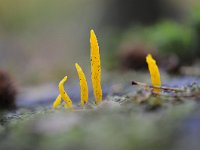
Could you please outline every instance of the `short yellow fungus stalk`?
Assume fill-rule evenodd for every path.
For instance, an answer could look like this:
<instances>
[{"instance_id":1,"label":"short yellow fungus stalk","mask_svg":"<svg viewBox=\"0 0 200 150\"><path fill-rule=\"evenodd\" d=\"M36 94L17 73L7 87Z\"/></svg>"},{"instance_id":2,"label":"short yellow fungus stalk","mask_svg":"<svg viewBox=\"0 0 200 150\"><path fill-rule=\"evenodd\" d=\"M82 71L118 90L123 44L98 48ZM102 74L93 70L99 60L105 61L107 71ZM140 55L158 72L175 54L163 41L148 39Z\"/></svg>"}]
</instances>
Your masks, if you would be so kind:
<instances>
[{"instance_id":1,"label":"short yellow fungus stalk","mask_svg":"<svg viewBox=\"0 0 200 150\"><path fill-rule=\"evenodd\" d=\"M101 103L102 99L102 95L101 80L101 67L100 56L100 52L97 39L95 34L93 30L91 30L90 33L90 49L91 65L91 77L93 88L94 95L96 103L97 104Z\"/></svg>"},{"instance_id":2,"label":"short yellow fungus stalk","mask_svg":"<svg viewBox=\"0 0 200 150\"><path fill-rule=\"evenodd\" d=\"M77 62L75 65L79 78L80 82L80 86L81 100L81 105L84 106L88 101L88 87L86 78L84 73L82 69Z\"/></svg>"},{"instance_id":3,"label":"short yellow fungus stalk","mask_svg":"<svg viewBox=\"0 0 200 150\"><path fill-rule=\"evenodd\" d=\"M62 100L61 95L58 95L56 99L53 104L53 108L56 109L60 104Z\"/></svg>"},{"instance_id":4,"label":"short yellow fungus stalk","mask_svg":"<svg viewBox=\"0 0 200 150\"><path fill-rule=\"evenodd\" d=\"M68 95L65 91L64 86L64 84L67 80L67 76L65 76L60 82L58 87L59 89L60 94L62 99L63 99L65 103L67 108L72 108L72 101Z\"/></svg>"},{"instance_id":5,"label":"short yellow fungus stalk","mask_svg":"<svg viewBox=\"0 0 200 150\"><path fill-rule=\"evenodd\" d=\"M146 62L147 62L151 78L151 81L153 86L161 86L161 82L159 69L157 65L155 60L152 58L151 54L148 54L146 58ZM155 91L153 92L160 92L160 89L156 88L152 89Z\"/></svg>"}]
</instances>

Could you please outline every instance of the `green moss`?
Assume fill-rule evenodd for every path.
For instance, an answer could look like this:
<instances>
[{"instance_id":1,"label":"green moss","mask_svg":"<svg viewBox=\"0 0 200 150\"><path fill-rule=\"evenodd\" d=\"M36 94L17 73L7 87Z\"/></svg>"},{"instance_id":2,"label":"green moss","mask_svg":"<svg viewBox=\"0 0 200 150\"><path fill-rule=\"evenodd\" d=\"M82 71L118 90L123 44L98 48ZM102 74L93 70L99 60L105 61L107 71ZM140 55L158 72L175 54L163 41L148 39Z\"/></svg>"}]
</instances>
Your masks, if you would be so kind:
<instances>
[{"instance_id":1,"label":"green moss","mask_svg":"<svg viewBox=\"0 0 200 150\"><path fill-rule=\"evenodd\" d=\"M193 36L193 33L191 29L183 25L170 21L164 21L166 22L162 22L154 26L149 28L147 31L147 35L150 41L155 44L155 45L161 53L169 54L170 53L174 53L178 55L181 59L186 60L188 61L193 55L194 57L194 50L191 49L191 45ZM190 55L187 54L190 53Z\"/></svg>"},{"instance_id":2,"label":"green moss","mask_svg":"<svg viewBox=\"0 0 200 150\"><path fill-rule=\"evenodd\" d=\"M173 21L163 21L161 22L156 24L152 26L146 27L137 26L132 29L128 30L124 35L124 40L121 42L123 43L127 41L134 43L140 43L144 45L148 45L153 48L151 49L156 49L162 54L171 54L173 53L177 55L180 59L188 61L189 60L195 55L194 53L194 49L192 49L192 41L194 36L194 32L191 28Z\"/></svg>"}]
</instances>

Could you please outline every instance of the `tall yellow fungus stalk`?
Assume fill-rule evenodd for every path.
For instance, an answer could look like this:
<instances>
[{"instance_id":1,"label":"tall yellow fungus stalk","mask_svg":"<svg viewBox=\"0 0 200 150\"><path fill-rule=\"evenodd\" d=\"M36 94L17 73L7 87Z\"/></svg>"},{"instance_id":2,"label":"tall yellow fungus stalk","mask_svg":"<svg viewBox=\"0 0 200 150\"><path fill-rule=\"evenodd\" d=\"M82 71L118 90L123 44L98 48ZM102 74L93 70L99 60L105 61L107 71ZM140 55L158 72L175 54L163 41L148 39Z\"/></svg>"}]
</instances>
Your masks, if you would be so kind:
<instances>
[{"instance_id":1,"label":"tall yellow fungus stalk","mask_svg":"<svg viewBox=\"0 0 200 150\"><path fill-rule=\"evenodd\" d=\"M147 62L151 78L151 81L153 86L161 86L161 82L159 69L157 65L155 60L152 58L151 54L148 54L146 58L146 62ZM152 89L155 91L153 92L160 92L160 89L156 88Z\"/></svg>"},{"instance_id":2,"label":"tall yellow fungus stalk","mask_svg":"<svg viewBox=\"0 0 200 150\"><path fill-rule=\"evenodd\" d=\"M91 66L91 78L93 87L93 91L96 103L97 104L101 103L102 99L102 95L101 80L101 67L100 56L100 52L97 39L95 34L93 30L91 30L90 33L90 50Z\"/></svg>"},{"instance_id":3,"label":"tall yellow fungus stalk","mask_svg":"<svg viewBox=\"0 0 200 150\"><path fill-rule=\"evenodd\" d=\"M86 78L84 73L80 66L79 66L77 62L75 65L79 78L80 82L80 86L81 100L81 105L84 106L88 101L88 87Z\"/></svg>"}]
</instances>

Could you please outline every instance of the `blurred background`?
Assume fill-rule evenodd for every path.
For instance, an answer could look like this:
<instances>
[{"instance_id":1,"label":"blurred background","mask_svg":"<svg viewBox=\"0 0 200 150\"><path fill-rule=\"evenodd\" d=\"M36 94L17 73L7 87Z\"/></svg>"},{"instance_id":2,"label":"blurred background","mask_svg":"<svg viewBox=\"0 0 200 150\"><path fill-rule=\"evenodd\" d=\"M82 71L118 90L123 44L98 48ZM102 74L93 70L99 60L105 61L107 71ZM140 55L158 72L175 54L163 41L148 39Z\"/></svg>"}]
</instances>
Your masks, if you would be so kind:
<instances>
[{"instance_id":1,"label":"blurred background","mask_svg":"<svg viewBox=\"0 0 200 150\"><path fill-rule=\"evenodd\" d=\"M78 62L88 74L90 74L89 49L89 33L90 29L94 29L98 38L101 51L101 55L103 67L105 71L122 70L135 70L146 69L145 55L150 52L158 60L158 64L165 70L170 73L177 73L198 72L199 59L200 55L200 0L153 0L149 1L143 0L83 0L10 0L0 0L0 68L8 71L17 81L19 85L37 84L60 80L65 74L72 78L75 71L74 63ZM195 71L187 70L190 65L197 66Z\"/></svg>"}]
</instances>

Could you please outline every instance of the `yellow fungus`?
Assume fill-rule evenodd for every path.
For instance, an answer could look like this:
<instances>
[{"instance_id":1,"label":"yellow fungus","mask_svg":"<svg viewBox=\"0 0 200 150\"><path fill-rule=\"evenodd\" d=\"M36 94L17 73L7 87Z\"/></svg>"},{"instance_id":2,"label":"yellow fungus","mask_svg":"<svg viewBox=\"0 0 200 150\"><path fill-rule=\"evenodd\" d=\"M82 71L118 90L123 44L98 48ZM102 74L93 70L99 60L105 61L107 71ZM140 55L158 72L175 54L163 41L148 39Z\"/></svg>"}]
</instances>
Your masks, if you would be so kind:
<instances>
[{"instance_id":1,"label":"yellow fungus","mask_svg":"<svg viewBox=\"0 0 200 150\"><path fill-rule=\"evenodd\" d=\"M81 105L84 106L88 101L88 87L86 78L84 73L80 66L76 63L75 66L79 77L80 83L80 88L81 92L80 90L81 94Z\"/></svg>"},{"instance_id":2,"label":"yellow fungus","mask_svg":"<svg viewBox=\"0 0 200 150\"><path fill-rule=\"evenodd\" d=\"M64 103L64 108L68 109L69 107L67 103ZM72 106L70 109L71 110L73 110Z\"/></svg>"},{"instance_id":3,"label":"yellow fungus","mask_svg":"<svg viewBox=\"0 0 200 150\"><path fill-rule=\"evenodd\" d=\"M147 62L151 78L151 81L153 86L161 86L161 82L159 69L157 65L155 60L152 58L151 54L148 54L146 58L146 62ZM160 92L160 89L156 88L152 89L155 91L153 92Z\"/></svg>"},{"instance_id":4,"label":"yellow fungus","mask_svg":"<svg viewBox=\"0 0 200 150\"><path fill-rule=\"evenodd\" d=\"M90 53L91 61L91 76L93 88L94 96L95 96L96 104L99 104L102 100L102 96L101 79L101 70L100 53L98 43L96 36L93 30L91 30L90 33L90 47L91 55Z\"/></svg>"},{"instance_id":5,"label":"yellow fungus","mask_svg":"<svg viewBox=\"0 0 200 150\"><path fill-rule=\"evenodd\" d=\"M72 108L72 102L70 98L67 93L66 93L64 88L64 84L67 80L67 76L65 76L60 82L58 88L59 86L59 91L62 99L63 99L66 104L67 109L68 108Z\"/></svg>"},{"instance_id":6,"label":"yellow fungus","mask_svg":"<svg viewBox=\"0 0 200 150\"><path fill-rule=\"evenodd\" d=\"M61 95L58 95L56 99L53 104L53 108L55 109L59 106L57 105L60 105L62 98L61 100Z\"/></svg>"}]
</instances>

